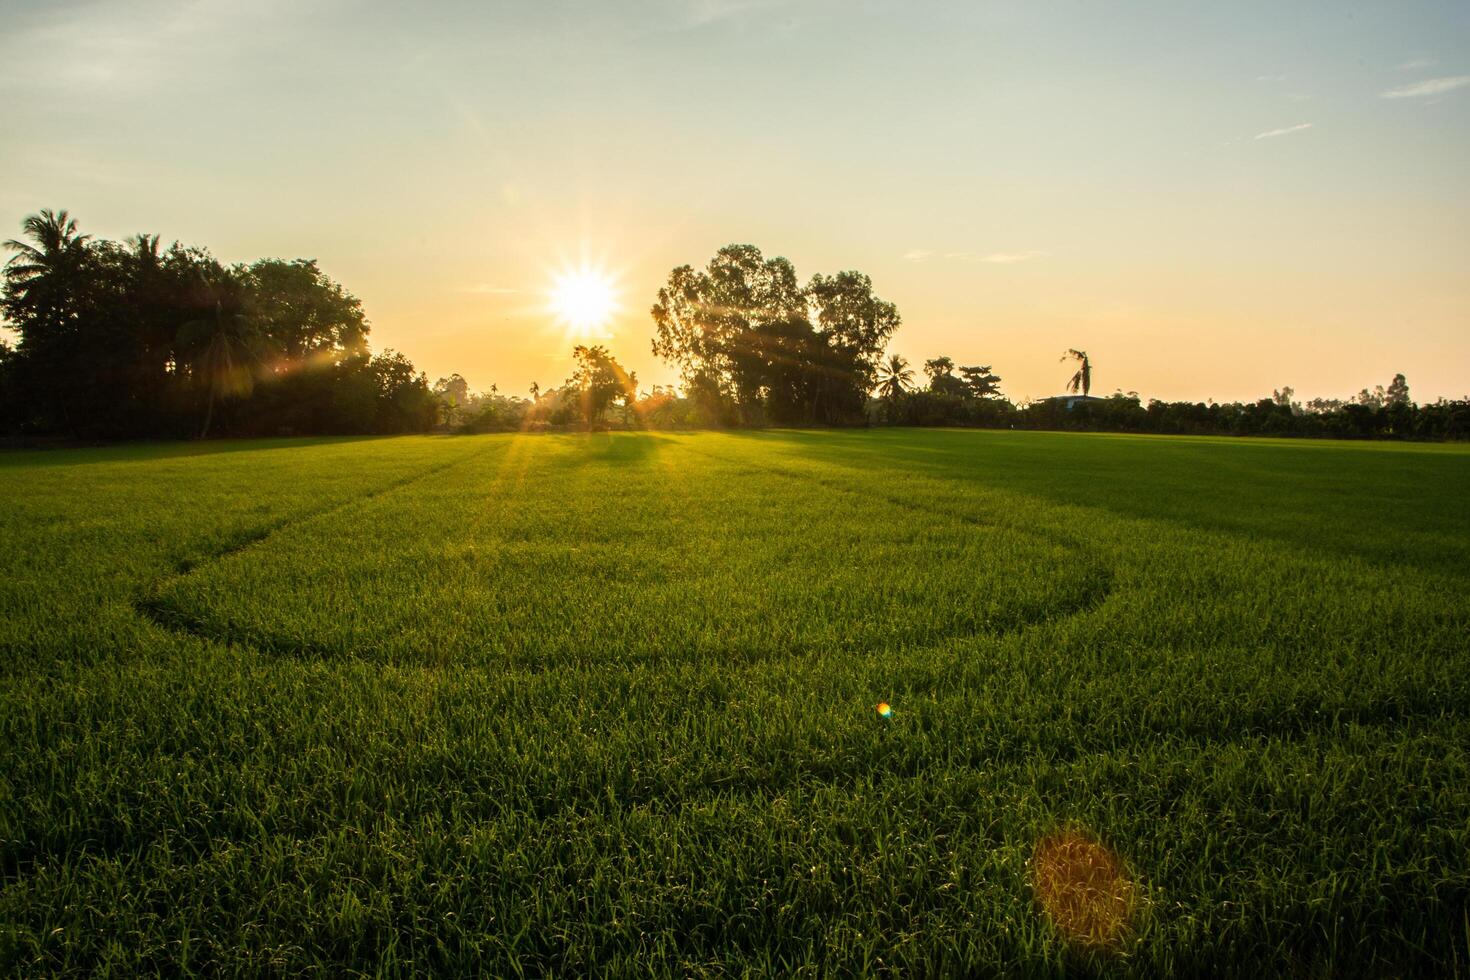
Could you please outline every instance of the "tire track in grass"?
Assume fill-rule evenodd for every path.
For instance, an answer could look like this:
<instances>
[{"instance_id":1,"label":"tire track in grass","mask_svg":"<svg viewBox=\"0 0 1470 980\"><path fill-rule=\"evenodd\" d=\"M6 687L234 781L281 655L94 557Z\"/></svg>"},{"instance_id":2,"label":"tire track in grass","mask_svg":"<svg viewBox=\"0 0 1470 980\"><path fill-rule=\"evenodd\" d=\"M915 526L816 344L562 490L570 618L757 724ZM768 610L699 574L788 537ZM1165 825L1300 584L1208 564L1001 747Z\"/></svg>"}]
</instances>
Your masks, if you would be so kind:
<instances>
[{"instance_id":1,"label":"tire track in grass","mask_svg":"<svg viewBox=\"0 0 1470 980\"><path fill-rule=\"evenodd\" d=\"M168 603L165 596L169 589L199 570L256 546L282 532L311 521L384 496L468 463L485 455L492 448L488 446L457 459L437 464L402 477L362 494L353 495L333 503L292 514L240 535L225 545L201 557L186 556L177 561L175 573L156 580L130 602L133 611L143 619L169 632L208 641L220 641L259 652L255 645L237 639L216 636L204 622L183 614Z\"/></svg>"},{"instance_id":2,"label":"tire track in grass","mask_svg":"<svg viewBox=\"0 0 1470 980\"><path fill-rule=\"evenodd\" d=\"M239 628L214 619L209 609L192 609L180 605L173 589L186 577L180 574L158 583L144 612L150 619L178 632L228 645L236 645L263 654L321 660L364 657L380 660L380 651L372 646L345 649L340 643L259 626ZM1062 590L1045 601L1003 602L1004 607L936 642L945 643L954 638L981 636L997 638L1094 609L1108 594L1106 577L1096 568L1090 582L1068 573ZM1015 543L1032 548L1049 543L1044 535L977 519L970 515L947 515L933 509L913 508L918 512L952 519L958 524L968 524L1012 535ZM330 508L298 517L253 534L251 538L196 564L199 568L251 547L289 525L293 526L323 514ZM541 664L522 662L516 668L530 677L548 670L606 670L606 662L547 661ZM782 468L743 467L739 462L717 454L694 451L723 467L768 473L806 485L814 482ZM420 474L397 482L356 500L369 499L429 474ZM833 480L828 485L840 492L860 498L864 494ZM819 652L827 647L819 645L799 650L783 646L782 654ZM1067 555L1046 554L1069 568L1079 563ZM884 498L878 503L897 506L904 501Z\"/></svg>"},{"instance_id":3,"label":"tire track in grass","mask_svg":"<svg viewBox=\"0 0 1470 980\"><path fill-rule=\"evenodd\" d=\"M993 634L998 636L1026 630L1040 624L1083 615L1099 608L1114 592L1114 571L1098 561L1082 543L1073 536L1053 530L1042 531L1012 527L961 511L925 505L875 488L861 491L838 479L828 478L775 465L758 463L693 448L683 443L677 443L689 452L752 474L764 473L781 477L799 483L818 486L862 499L876 499L890 506L918 514L950 520L973 527L1008 531L1060 545L1090 559L1089 570L1100 578L1097 586L1085 589L1082 602L1059 607L1060 615L1023 623L1013 629L1003 629Z\"/></svg>"}]
</instances>

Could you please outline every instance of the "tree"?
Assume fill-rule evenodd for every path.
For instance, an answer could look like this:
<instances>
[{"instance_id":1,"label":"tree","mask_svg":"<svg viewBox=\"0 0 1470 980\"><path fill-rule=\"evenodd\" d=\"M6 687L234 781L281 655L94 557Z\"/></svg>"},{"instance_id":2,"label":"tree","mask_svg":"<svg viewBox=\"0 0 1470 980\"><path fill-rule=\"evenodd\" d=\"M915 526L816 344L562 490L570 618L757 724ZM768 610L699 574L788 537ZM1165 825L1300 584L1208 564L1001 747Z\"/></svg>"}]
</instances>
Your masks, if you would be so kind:
<instances>
[{"instance_id":1,"label":"tree","mask_svg":"<svg viewBox=\"0 0 1470 980\"><path fill-rule=\"evenodd\" d=\"M5 316L21 330L23 346L29 338L25 334L61 334L76 315L75 299L84 287L90 236L78 234L77 223L64 209L58 212L45 209L27 217L22 222L23 234L32 240L8 239L3 246L14 253L5 266L6 285Z\"/></svg>"},{"instance_id":2,"label":"tree","mask_svg":"<svg viewBox=\"0 0 1470 980\"><path fill-rule=\"evenodd\" d=\"M952 377L955 366L954 362L949 356L942 356L925 361L923 370L930 380L930 389L934 390L936 382L943 378Z\"/></svg>"},{"instance_id":3,"label":"tree","mask_svg":"<svg viewBox=\"0 0 1470 980\"><path fill-rule=\"evenodd\" d=\"M432 427L437 420L438 405L425 374L416 371L413 365L403 354L388 349L372 357L366 367L376 387L376 413L372 431L393 433L423 431Z\"/></svg>"},{"instance_id":4,"label":"tree","mask_svg":"<svg viewBox=\"0 0 1470 980\"><path fill-rule=\"evenodd\" d=\"M367 348L368 325L358 300L323 274L314 261L269 259L226 268L203 249L173 244L165 250L158 235L144 233L119 242L89 239L65 211L43 211L24 220L22 239L6 243L12 254L0 283L0 317L16 329L20 342L4 363L4 397L10 405L25 405L23 414L7 410L11 427L97 437L178 435L190 431L206 436L221 428L222 405L231 403L227 429L236 434L272 434L285 431L340 432L383 431L380 426L429 428L423 406L438 407L426 385L419 385L408 361L375 363ZM385 395L382 381L405 367L410 378ZM388 400L412 409L383 409Z\"/></svg>"},{"instance_id":5,"label":"tree","mask_svg":"<svg viewBox=\"0 0 1470 980\"><path fill-rule=\"evenodd\" d=\"M1071 358L1080 362L1080 366L1076 372L1067 384L1065 390L1071 393L1081 393L1084 397L1090 393L1091 373L1090 361L1086 353L1073 349L1069 349L1060 360L1065 361Z\"/></svg>"},{"instance_id":6,"label":"tree","mask_svg":"<svg viewBox=\"0 0 1470 980\"><path fill-rule=\"evenodd\" d=\"M186 323L179 329L178 340L180 350L187 361L189 373L205 391L205 413L198 439L206 438L214 416L216 403L231 398L248 396L253 390L257 365L265 345L253 319L245 311L246 299L245 284L231 273L217 268L215 277L201 279L201 285L210 297L211 305L206 315Z\"/></svg>"},{"instance_id":7,"label":"tree","mask_svg":"<svg viewBox=\"0 0 1470 980\"><path fill-rule=\"evenodd\" d=\"M697 271L687 265L674 269L651 310L655 325L652 353L679 366L686 387L710 381L752 421L766 382L769 339L760 335L774 324L806 318L807 303L790 262L783 258L766 259L755 246L731 244L720 249L704 269Z\"/></svg>"},{"instance_id":8,"label":"tree","mask_svg":"<svg viewBox=\"0 0 1470 980\"><path fill-rule=\"evenodd\" d=\"M83 347L81 323L87 297L91 259L88 235L79 234L76 221L65 211L47 210L26 217L22 223L23 238L6 240L4 247L14 253L4 266L5 292L0 310L21 336L16 350L25 371L35 376L33 385L48 413L60 415L64 426L75 431L83 420L72 418L72 403L85 392L85 374L75 362Z\"/></svg>"},{"instance_id":9,"label":"tree","mask_svg":"<svg viewBox=\"0 0 1470 980\"><path fill-rule=\"evenodd\" d=\"M860 412L865 393L872 388L876 380L882 351L902 322L896 307L873 294L870 277L854 271L845 271L829 277L814 275L807 289L808 302L815 310L819 336L829 356L823 357L817 366L826 405L846 415L855 415ZM829 413L815 412L821 421L838 421ZM843 404L833 404L838 399L844 399Z\"/></svg>"},{"instance_id":10,"label":"tree","mask_svg":"<svg viewBox=\"0 0 1470 980\"><path fill-rule=\"evenodd\" d=\"M460 374L455 373L447 378L441 378L435 382L432 390L442 405L445 424L452 427L457 423L460 410L467 406L470 400L469 384Z\"/></svg>"},{"instance_id":11,"label":"tree","mask_svg":"<svg viewBox=\"0 0 1470 980\"><path fill-rule=\"evenodd\" d=\"M1391 406L1398 405L1407 405L1411 404L1408 385L1404 374L1397 373L1386 390L1386 403Z\"/></svg>"},{"instance_id":12,"label":"tree","mask_svg":"<svg viewBox=\"0 0 1470 980\"><path fill-rule=\"evenodd\" d=\"M575 369L566 384L576 391L584 420L589 430L613 402L620 399L627 405L636 398L637 382L635 374L626 371L602 345L590 346L578 345L573 349Z\"/></svg>"},{"instance_id":13,"label":"tree","mask_svg":"<svg viewBox=\"0 0 1470 980\"><path fill-rule=\"evenodd\" d=\"M242 272L242 278L253 296L253 311L263 336L283 360L282 370L290 370L305 366L322 367L348 356L365 352L368 326L359 300L321 272L315 260L299 259L290 262L272 258L258 260Z\"/></svg>"},{"instance_id":14,"label":"tree","mask_svg":"<svg viewBox=\"0 0 1470 980\"><path fill-rule=\"evenodd\" d=\"M655 323L654 354L680 368L683 384L701 413L716 419L728 413L750 423L766 417L781 421L841 422L859 418L867 391L873 386L881 349L900 323L896 307L874 296L870 278L852 270L831 276L817 275L803 288L789 260L765 257L752 245L727 245L701 271L685 265L673 270L650 311Z\"/></svg>"},{"instance_id":15,"label":"tree","mask_svg":"<svg viewBox=\"0 0 1470 980\"><path fill-rule=\"evenodd\" d=\"M992 373L991 366L968 366L960 368L964 392L970 397L980 399L996 397L1000 397L999 384L1002 378Z\"/></svg>"},{"instance_id":16,"label":"tree","mask_svg":"<svg viewBox=\"0 0 1470 980\"><path fill-rule=\"evenodd\" d=\"M878 393L891 404L896 402L910 387L914 375L905 358L894 353L883 366L878 377Z\"/></svg>"}]
</instances>

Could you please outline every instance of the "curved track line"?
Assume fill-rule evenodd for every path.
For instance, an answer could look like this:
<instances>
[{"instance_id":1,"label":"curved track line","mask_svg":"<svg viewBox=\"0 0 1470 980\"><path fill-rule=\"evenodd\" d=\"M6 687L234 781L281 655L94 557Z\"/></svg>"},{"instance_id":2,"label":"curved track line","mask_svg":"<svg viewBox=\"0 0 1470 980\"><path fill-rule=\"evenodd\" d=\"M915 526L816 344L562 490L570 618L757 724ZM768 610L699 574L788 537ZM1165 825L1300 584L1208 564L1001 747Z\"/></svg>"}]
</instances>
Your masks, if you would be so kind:
<instances>
[{"instance_id":1,"label":"curved track line","mask_svg":"<svg viewBox=\"0 0 1470 980\"><path fill-rule=\"evenodd\" d=\"M364 494L355 495L328 505L293 514L242 535L222 548L199 558L186 557L177 561L175 573L157 580L129 602L135 613L147 621L170 632L208 640L221 640L206 629L204 624L182 615L164 602L164 592L198 570L244 551L269 539L282 531L378 498L467 463L482 456L488 451L488 447L454 460L434 465L390 482ZM228 640L232 645L253 648L251 644Z\"/></svg>"},{"instance_id":2,"label":"curved track line","mask_svg":"<svg viewBox=\"0 0 1470 980\"><path fill-rule=\"evenodd\" d=\"M857 489L841 481L799 472L781 466L749 462L685 446L688 451L751 473L767 473L802 483L812 484L854 496L879 500L891 506L909 511L947 519L977 527L1005 530L1059 544L1091 558L1090 550L1074 537L1060 532L1010 527L961 511L929 506L876 489L865 491ZM1084 614L1101 606L1114 591L1114 571L1101 563L1093 566L1101 579L1098 589L1087 589L1087 601L1077 607L1064 610L1063 615L1036 622L1026 623L1015 629L1000 631L999 635L1031 628L1042 623Z\"/></svg>"},{"instance_id":3,"label":"curved track line","mask_svg":"<svg viewBox=\"0 0 1470 980\"><path fill-rule=\"evenodd\" d=\"M176 634L237 647L259 653L317 658L342 657L341 649L315 644L297 637L280 638L265 634L247 634L217 628L209 619L190 615L167 602L165 592L198 570L253 547L288 529L405 488L482 456L488 448L393 481L367 493L290 516L247 533L226 546L200 558L179 560L177 573L158 580L131 602L134 611L147 621ZM964 512L928 506L879 490L859 490L839 480L803 473L777 465L760 464L685 446L687 451L744 472L773 475L799 483L819 486L847 495L877 500L892 507L977 527L1012 531L1021 535L1062 545L1084 555L1089 551L1073 538L1055 533L1009 527ZM1060 607L1054 613L1035 619L1022 615L997 627L968 634L1001 637L1091 612L1103 604L1113 591L1113 572L1105 566L1093 565L1099 580L1095 587L1082 589L1081 601Z\"/></svg>"}]
</instances>

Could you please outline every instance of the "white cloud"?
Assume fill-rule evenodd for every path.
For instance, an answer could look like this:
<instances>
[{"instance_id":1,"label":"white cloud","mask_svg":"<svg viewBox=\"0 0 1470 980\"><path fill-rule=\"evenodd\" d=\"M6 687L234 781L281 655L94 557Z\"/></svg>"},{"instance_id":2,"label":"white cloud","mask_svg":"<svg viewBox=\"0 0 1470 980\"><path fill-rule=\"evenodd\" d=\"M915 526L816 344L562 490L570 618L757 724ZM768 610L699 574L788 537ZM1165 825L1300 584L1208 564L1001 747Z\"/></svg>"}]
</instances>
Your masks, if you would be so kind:
<instances>
[{"instance_id":1,"label":"white cloud","mask_svg":"<svg viewBox=\"0 0 1470 980\"><path fill-rule=\"evenodd\" d=\"M1470 85L1470 75L1435 78L1382 92L1380 97L1389 99L1427 97L1438 95Z\"/></svg>"},{"instance_id":2,"label":"white cloud","mask_svg":"<svg viewBox=\"0 0 1470 980\"><path fill-rule=\"evenodd\" d=\"M934 255L933 250L915 248L904 253L903 258L908 261L913 262L922 262Z\"/></svg>"},{"instance_id":3,"label":"white cloud","mask_svg":"<svg viewBox=\"0 0 1470 980\"><path fill-rule=\"evenodd\" d=\"M1287 127L1270 130L1258 134L1253 137L1256 140L1281 136L1302 131L1313 128L1313 124L1309 122Z\"/></svg>"},{"instance_id":4,"label":"white cloud","mask_svg":"<svg viewBox=\"0 0 1470 980\"><path fill-rule=\"evenodd\" d=\"M1421 69L1433 67L1438 63L1436 59L1424 57L1420 57L1405 62L1396 66L1396 70L1404 71Z\"/></svg>"},{"instance_id":5,"label":"white cloud","mask_svg":"<svg viewBox=\"0 0 1470 980\"><path fill-rule=\"evenodd\" d=\"M1256 76L1256 80L1260 82L1278 82L1287 80L1287 75L1283 73L1281 74L1269 74Z\"/></svg>"}]
</instances>

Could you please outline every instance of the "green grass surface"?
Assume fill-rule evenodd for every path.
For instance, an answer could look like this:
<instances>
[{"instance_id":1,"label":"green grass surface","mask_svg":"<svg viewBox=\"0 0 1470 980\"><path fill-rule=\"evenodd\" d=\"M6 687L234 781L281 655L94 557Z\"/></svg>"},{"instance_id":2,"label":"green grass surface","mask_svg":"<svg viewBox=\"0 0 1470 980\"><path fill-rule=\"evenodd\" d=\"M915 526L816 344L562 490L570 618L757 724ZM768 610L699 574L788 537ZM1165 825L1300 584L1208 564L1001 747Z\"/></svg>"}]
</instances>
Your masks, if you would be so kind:
<instances>
[{"instance_id":1,"label":"green grass surface","mask_svg":"<svg viewBox=\"0 0 1470 980\"><path fill-rule=\"evenodd\" d=\"M1470 453L1463 448L984 432L890 432L544 436L269 442L3 454L0 469L0 971L26 974L482 971L486 974L1059 974L1440 975L1470 972ZM1127 928L1105 947L1071 942L1032 889L1036 843L1070 827L1116 853L1136 896Z\"/></svg>"}]
</instances>

